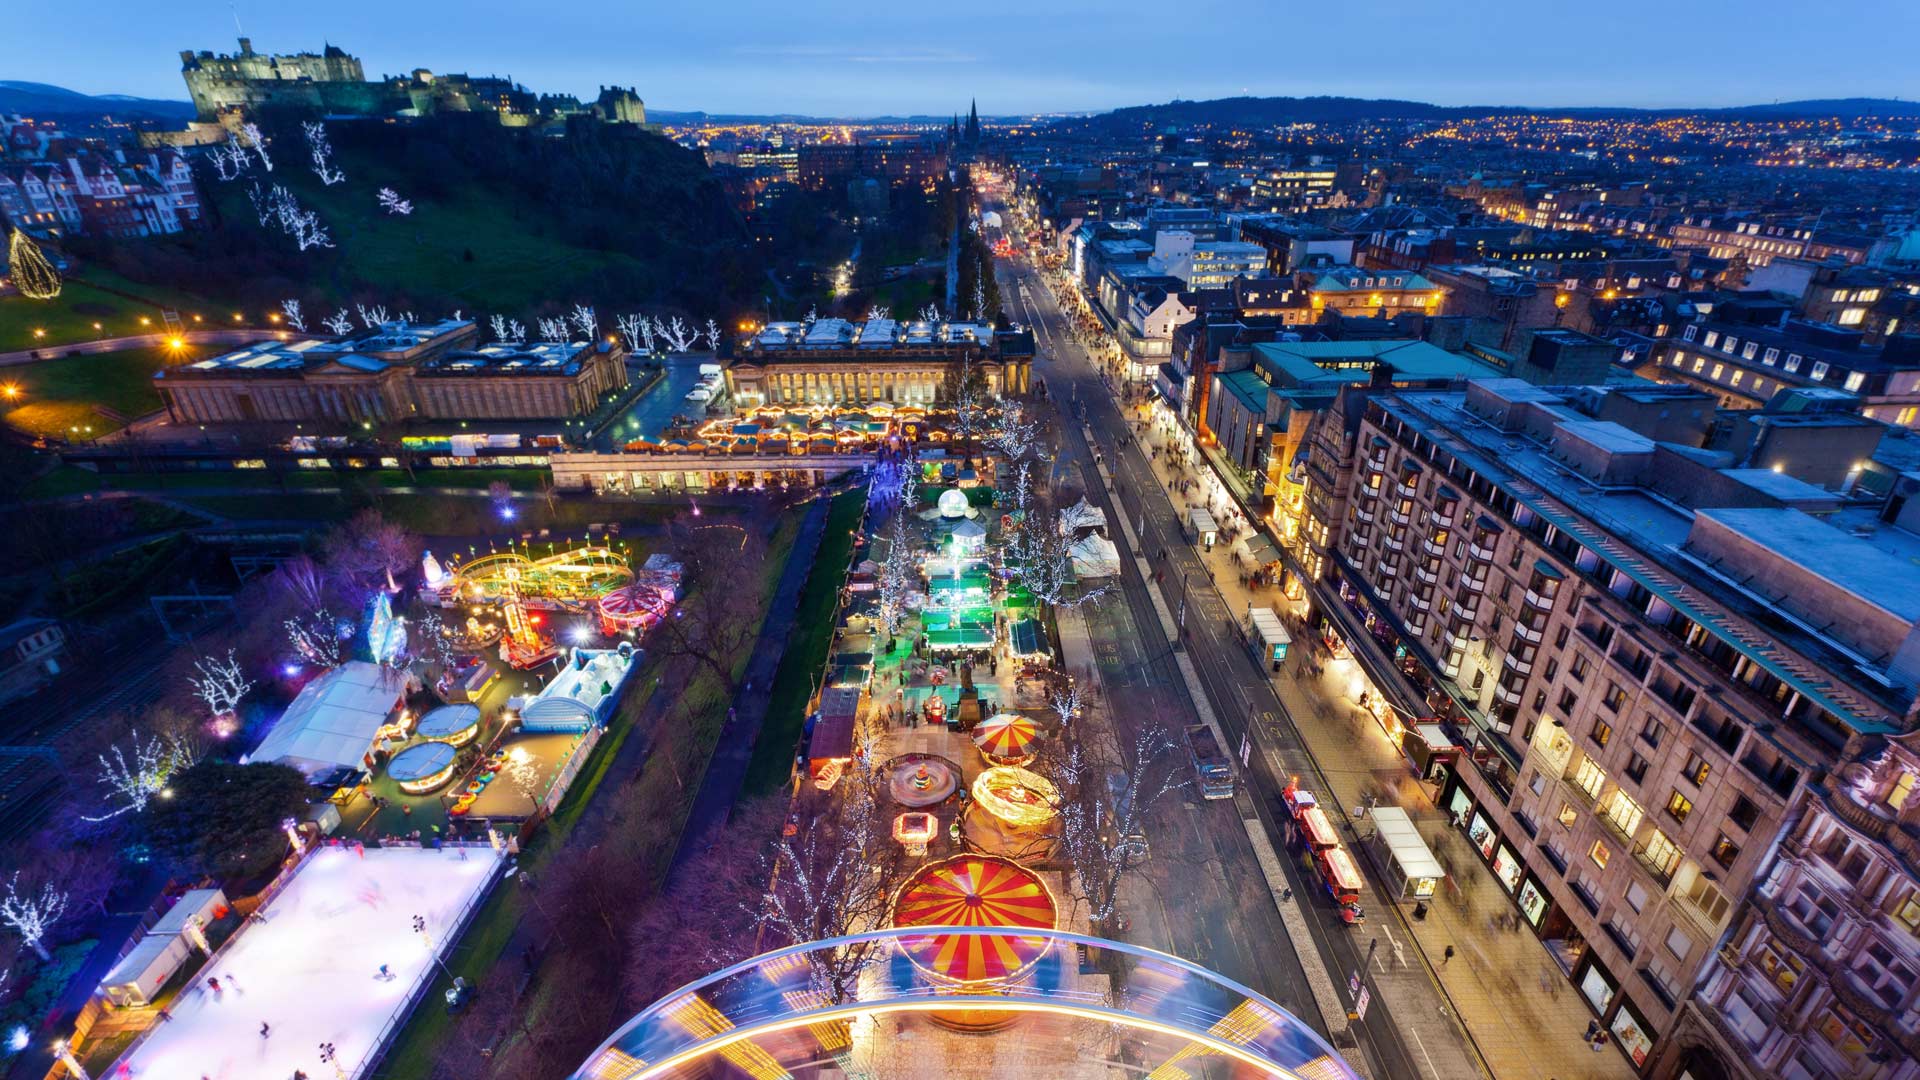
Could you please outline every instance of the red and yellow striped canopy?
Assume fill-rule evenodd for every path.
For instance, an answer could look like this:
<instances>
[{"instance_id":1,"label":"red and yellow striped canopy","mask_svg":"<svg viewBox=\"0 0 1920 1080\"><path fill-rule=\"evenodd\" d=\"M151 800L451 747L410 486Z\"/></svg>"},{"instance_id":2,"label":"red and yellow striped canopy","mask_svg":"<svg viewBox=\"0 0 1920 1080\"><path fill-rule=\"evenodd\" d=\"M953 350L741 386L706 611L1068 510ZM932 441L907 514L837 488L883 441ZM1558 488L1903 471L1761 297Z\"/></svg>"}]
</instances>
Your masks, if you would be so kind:
<instances>
[{"instance_id":1,"label":"red and yellow striped canopy","mask_svg":"<svg viewBox=\"0 0 1920 1080\"><path fill-rule=\"evenodd\" d=\"M936 926L1055 928L1057 919L1056 903L1038 875L1010 861L991 856L967 854L925 866L903 886L896 900L893 923L897 927ZM1013 978L1033 964L1046 948L1046 939L1008 935L931 935L901 938L901 946L915 965L936 978L951 982L980 982Z\"/></svg>"},{"instance_id":2,"label":"red and yellow striped canopy","mask_svg":"<svg viewBox=\"0 0 1920 1080\"><path fill-rule=\"evenodd\" d=\"M1031 754L1033 745L1039 738L1039 725L1031 718L1015 713L999 713L980 722L973 731L973 742L987 756L998 759L1015 759L1024 758Z\"/></svg>"}]
</instances>

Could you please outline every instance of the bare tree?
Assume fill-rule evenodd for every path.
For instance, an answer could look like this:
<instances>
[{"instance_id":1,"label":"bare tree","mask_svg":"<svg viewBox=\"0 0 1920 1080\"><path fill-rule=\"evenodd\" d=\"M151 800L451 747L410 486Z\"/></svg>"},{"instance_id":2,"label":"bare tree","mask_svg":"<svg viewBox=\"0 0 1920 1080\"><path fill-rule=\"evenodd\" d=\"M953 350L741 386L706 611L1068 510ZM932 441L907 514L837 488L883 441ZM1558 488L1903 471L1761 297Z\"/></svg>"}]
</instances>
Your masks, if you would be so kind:
<instances>
[{"instance_id":1,"label":"bare tree","mask_svg":"<svg viewBox=\"0 0 1920 1080\"><path fill-rule=\"evenodd\" d=\"M1085 703L1082 691L1078 683L1071 681L1056 687L1049 693L1048 706L1056 714L1061 730L1071 727L1075 719L1083 713Z\"/></svg>"},{"instance_id":2,"label":"bare tree","mask_svg":"<svg viewBox=\"0 0 1920 1080\"><path fill-rule=\"evenodd\" d=\"M942 315L936 303L929 302L921 308L918 314L919 321L930 323L937 323L942 321Z\"/></svg>"},{"instance_id":3,"label":"bare tree","mask_svg":"<svg viewBox=\"0 0 1920 1080\"><path fill-rule=\"evenodd\" d=\"M130 738L131 758L116 744L99 757L99 781L109 789L107 813L95 816L81 815L87 822L101 822L130 813L140 813L155 798L164 795L173 776L194 763L194 752L185 740L176 734L159 735L143 738L136 730Z\"/></svg>"},{"instance_id":4,"label":"bare tree","mask_svg":"<svg viewBox=\"0 0 1920 1080\"><path fill-rule=\"evenodd\" d=\"M355 303L355 311L364 327L368 329L376 329L390 321L390 317L384 305L368 305Z\"/></svg>"},{"instance_id":5,"label":"bare tree","mask_svg":"<svg viewBox=\"0 0 1920 1080\"><path fill-rule=\"evenodd\" d=\"M911 507L904 502L893 509L888 527L888 554L879 569L879 614L883 630L889 639L896 633L908 610L910 600L919 587L919 566L908 522Z\"/></svg>"},{"instance_id":6,"label":"bare tree","mask_svg":"<svg viewBox=\"0 0 1920 1080\"><path fill-rule=\"evenodd\" d=\"M257 124L248 122L241 126L241 134L245 137L246 143L258 158L267 172L273 172L273 163L266 149L266 140Z\"/></svg>"},{"instance_id":7,"label":"bare tree","mask_svg":"<svg viewBox=\"0 0 1920 1080\"><path fill-rule=\"evenodd\" d=\"M593 307L582 305L575 305L568 317L569 321L575 326L583 337L591 344L598 336L597 315Z\"/></svg>"},{"instance_id":8,"label":"bare tree","mask_svg":"<svg viewBox=\"0 0 1920 1080\"><path fill-rule=\"evenodd\" d=\"M644 316L633 314L616 316L616 331L625 338L629 351L640 352L644 341L647 346L647 351L651 351L651 333Z\"/></svg>"},{"instance_id":9,"label":"bare tree","mask_svg":"<svg viewBox=\"0 0 1920 1080\"><path fill-rule=\"evenodd\" d=\"M904 849L890 838L885 813L877 795L878 781L866 765L869 757L842 779L833 808L784 839L764 866L772 884L761 900L750 906L761 929L777 940L772 945L796 944L857 934L883 925L890 905L893 880L904 861ZM861 941L830 950L816 949L807 953L814 989L834 1005L854 999L862 972L882 954L882 941Z\"/></svg>"},{"instance_id":10,"label":"bare tree","mask_svg":"<svg viewBox=\"0 0 1920 1080\"><path fill-rule=\"evenodd\" d=\"M323 123L316 121L302 123L303 130L310 149L310 157L315 175L327 186L343 181L346 177L332 162L333 153Z\"/></svg>"},{"instance_id":11,"label":"bare tree","mask_svg":"<svg viewBox=\"0 0 1920 1080\"><path fill-rule=\"evenodd\" d=\"M1016 473L1016 504L1021 520L1020 527L1006 546L1012 579L1026 588L1039 600L1060 609L1075 608L1105 594L1112 586L1108 583L1090 589L1079 585L1074 572L1071 540L1056 527L1057 516L1046 503L1033 495L1028 478L1029 463L1021 462Z\"/></svg>"},{"instance_id":12,"label":"bare tree","mask_svg":"<svg viewBox=\"0 0 1920 1080\"><path fill-rule=\"evenodd\" d=\"M224 661L210 656L195 660L196 674L189 679L196 696L207 705L213 718L218 719L231 713L254 684L246 679L235 656L235 651L230 649Z\"/></svg>"},{"instance_id":13,"label":"bare tree","mask_svg":"<svg viewBox=\"0 0 1920 1080\"><path fill-rule=\"evenodd\" d=\"M999 419L999 423L985 439L988 446L1015 461L1024 458L1040 445L1038 421L1024 419L1022 407L1016 402L1008 402L1003 405Z\"/></svg>"},{"instance_id":14,"label":"bare tree","mask_svg":"<svg viewBox=\"0 0 1920 1080\"><path fill-rule=\"evenodd\" d=\"M1077 898L1086 904L1097 933L1104 932L1115 913L1122 881L1144 853L1144 826L1150 809L1186 785L1186 768L1176 752L1178 743L1167 729L1148 720L1129 736L1111 736L1082 723L1061 729L1042 749L1058 791L1061 849L1071 867Z\"/></svg>"},{"instance_id":15,"label":"bare tree","mask_svg":"<svg viewBox=\"0 0 1920 1080\"><path fill-rule=\"evenodd\" d=\"M562 317L539 317L537 321L538 336L541 341L566 343L570 337L567 318Z\"/></svg>"},{"instance_id":16,"label":"bare tree","mask_svg":"<svg viewBox=\"0 0 1920 1080\"><path fill-rule=\"evenodd\" d=\"M354 327L351 319L345 311L337 311L330 317L322 321L322 325L332 334L342 336L352 332Z\"/></svg>"},{"instance_id":17,"label":"bare tree","mask_svg":"<svg viewBox=\"0 0 1920 1080\"><path fill-rule=\"evenodd\" d=\"M707 349L718 352L721 343L720 328L715 320L709 318L705 325L705 333L708 344Z\"/></svg>"},{"instance_id":18,"label":"bare tree","mask_svg":"<svg viewBox=\"0 0 1920 1080\"><path fill-rule=\"evenodd\" d=\"M655 331L665 340L671 352L684 353L693 349L697 343L699 333L676 315L668 322L664 324L655 319Z\"/></svg>"},{"instance_id":19,"label":"bare tree","mask_svg":"<svg viewBox=\"0 0 1920 1080\"><path fill-rule=\"evenodd\" d=\"M4 896L0 896L0 924L14 931L26 947L32 948L43 962L52 959L45 945L46 936L67 911L69 898L67 893L57 888L50 880L43 883L37 891L29 887L24 893L19 890L20 872L15 871L8 880Z\"/></svg>"},{"instance_id":20,"label":"bare tree","mask_svg":"<svg viewBox=\"0 0 1920 1080\"><path fill-rule=\"evenodd\" d=\"M281 308L288 325L297 331L304 333L307 329L302 309L301 301L297 299L282 300Z\"/></svg>"},{"instance_id":21,"label":"bare tree","mask_svg":"<svg viewBox=\"0 0 1920 1080\"><path fill-rule=\"evenodd\" d=\"M761 530L730 524L704 524L697 518L682 514L669 525L669 543L684 567L687 588L670 616L658 622L648 645L668 656L687 657L717 676L730 694L737 686L735 670L757 636L764 613L757 585L768 572L768 550Z\"/></svg>"},{"instance_id":22,"label":"bare tree","mask_svg":"<svg viewBox=\"0 0 1920 1080\"><path fill-rule=\"evenodd\" d=\"M391 215L404 216L410 215L413 211L413 204L408 200L403 198L390 187L381 187L376 194L377 200L382 209Z\"/></svg>"},{"instance_id":23,"label":"bare tree","mask_svg":"<svg viewBox=\"0 0 1920 1080\"><path fill-rule=\"evenodd\" d=\"M417 564L423 547L419 537L405 528L388 520L377 510L368 508L329 532L321 544L327 570L334 580L347 582L365 591L383 587L391 593L399 590L393 574L406 571ZM364 599L364 592L351 598Z\"/></svg>"},{"instance_id":24,"label":"bare tree","mask_svg":"<svg viewBox=\"0 0 1920 1080\"><path fill-rule=\"evenodd\" d=\"M225 182L235 179L241 173L228 155L225 145L215 145L207 153L206 157L213 167L219 180ZM258 197L253 194L258 191L257 183L249 197L254 197L256 213L259 209Z\"/></svg>"}]
</instances>

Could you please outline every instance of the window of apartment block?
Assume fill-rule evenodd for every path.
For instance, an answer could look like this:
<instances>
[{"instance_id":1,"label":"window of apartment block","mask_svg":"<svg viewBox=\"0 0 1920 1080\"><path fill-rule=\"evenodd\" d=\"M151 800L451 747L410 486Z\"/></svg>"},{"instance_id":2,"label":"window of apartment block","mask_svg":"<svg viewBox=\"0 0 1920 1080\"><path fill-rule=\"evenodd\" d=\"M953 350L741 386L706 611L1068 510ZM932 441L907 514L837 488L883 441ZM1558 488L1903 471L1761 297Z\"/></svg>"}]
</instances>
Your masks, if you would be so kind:
<instances>
[{"instance_id":1,"label":"window of apartment block","mask_svg":"<svg viewBox=\"0 0 1920 1080\"><path fill-rule=\"evenodd\" d=\"M1814 361L1809 373L1811 379L1818 381L1823 381L1830 366L1827 362L1821 361Z\"/></svg>"},{"instance_id":2,"label":"window of apartment block","mask_svg":"<svg viewBox=\"0 0 1920 1080\"><path fill-rule=\"evenodd\" d=\"M1873 1029L1836 1006L1822 1013L1813 1026L1821 1039L1850 1061L1857 1061L1874 1041Z\"/></svg>"},{"instance_id":3,"label":"window of apartment block","mask_svg":"<svg viewBox=\"0 0 1920 1080\"><path fill-rule=\"evenodd\" d=\"M1666 813L1678 823L1684 824L1692 809L1691 799L1674 789L1665 805Z\"/></svg>"},{"instance_id":4,"label":"window of apartment block","mask_svg":"<svg viewBox=\"0 0 1920 1080\"><path fill-rule=\"evenodd\" d=\"M1751 1049L1758 1048L1773 1028L1775 1012L1758 989L1739 984L1723 1005L1730 1029Z\"/></svg>"},{"instance_id":5,"label":"window of apartment block","mask_svg":"<svg viewBox=\"0 0 1920 1080\"><path fill-rule=\"evenodd\" d=\"M1884 800L1886 805L1897 813L1902 810L1920 778L1913 771L1903 771L1889 789Z\"/></svg>"},{"instance_id":6,"label":"window of apartment block","mask_svg":"<svg viewBox=\"0 0 1920 1080\"><path fill-rule=\"evenodd\" d=\"M1596 840L1591 847L1588 853L1591 860L1601 869L1605 869L1612 853L1604 842Z\"/></svg>"},{"instance_id":7,"label":"window of apartment block","mask_svg":"<svg viewBox=\"0 0 1920 1080\"><path fill-rule=\"evenodd\" d=\"M1683 331L1683 340L1690 342L1695 340L1698 329L1698 325L1687 325Z\"/></svg>"},{"instance_id":8,"label":"window of apartment block","mask_svg":"<svg viewBox=\"0 0 1920 1080\"><path fill-rule=\"evenodd\" d=\"M1589 757L1583 757L1576 769L1573 777L1574 783L1590 797L1597 800L1606 778L1604 771Z\"/></svg>"},{"instance_id":9,"label":"window of apartment block","mask_svg":"<svg viewBox=\"0 0 1920 1080\"><path fill-rule=\"evenodd\" d=\"M1545 680L1550 681L1556 677L1558 669L1558 664L1557 659L1550 659L1544 664L1543 673Z\"/></svg>"},{"instance_id":10,"label":"window of apartment block","mask_svg":"<svg viewBox=\"0 0 1920 1080\"><path fill-rule=\"evenodd\" d=\"M1629 883L1625 896L1626 903L1636 912L1642 911L1650 895L1648 891L1642 883L1636 880Z\"/></svg>"},{"instance_id":11,"label":"window of apartment block","mask_svg":"<svg viewBox=\"0 0 1920 1080\"><path fill-rule=\"evenodd\" d=\"M1689 752L1682 775L1696 787L1702 786L1709 775L1710 765L1696 753Z\"/></svg>"},{"instance_id":12,"label":"window of apartment block","mask_svg":"<svg viewBox=\"0 0 1920 1080\"><path fill-rule=\"evenodd\" d=\"M1761 361L1768 366L1776 366L1779 356L1779 348L1769 347L1765 351Z\"/></svg>"},{"instance_id":13,"label":"window of apartment block","mask_svg":"<svg viewBox=\"0 0 1920 1080\"><path fill-rule=\"evenodd\" d=\"M1607 691L1602 699L1603 704L1613 713L1618 714L1625 703L1627 696L1626 691L1613 682L1609 681Z\"/></svg>"},{"instance_id":14,"label":"window of apartment block","mask_svg":"<svg viewBox=\"0 0 1920 1080\"><path fill-rule=\"evenodd\" d=\"M1577 681L1584 682L1588 673L1591 669L1591 660L1583 653L1576 653L1569 670L1570 675Z\"/></svg>"},{"instance_id":15,"label":"window of apartment block","mask_svg":"<svg viewBox=\"0 0 1920 1080\"><path fill-rule=\"evenodd\" d=\"M1649 715L1638 737L1651 747L1658 748L1666 736L1666 726L1659 720Z\"/></svg>"},{"instance_id":16,"label":"window of apartment block","mask_svg":"<svg viewBox=\"0 0 1920 1080\"><path fill-rule=\"evenodd\" d=\"M1741 846L1724 833L1719 833L1712 849L1713 858L1724 867L1731 868L1738 857L1741 850Z\"/></svg>"},{"instance_id":17,"label":"window of apartment block","mask_svg":"<svg viewBox=\"0 0 1920 1080\"><path fill-rule=\"evenodd\" d=\"M1577 695L1570 689L1563 689L1557 704L1561 712L1571 715L1577 702Z\"/></svg>"},{"instance_id":18,"label":"window of apartment block","mask_svg":"<svg viewBox=\"0 0 1920 1080\"><path fill-rule=\"evenodd\" d=\"M1744 795L1737 795L1728 818L1743 831L1751 832L1758 819L1760 809Z\"/></svg>"},{"instance_id":19,"label":"window of apartment block","mask_svg":"<svg viewBox=\"0 0 1920 1080\"><path fill-rule=\"evenodd\" d=\"M1630 753L1629 760L1625 771L1627 776L1637 783L1643 782L1650 766L1649 762L1637 753Z\"/></svg>"},{"instance_id":20,"label":"window of apartment block","mask_svg":"<svg viewBox=\"0 0 1920 1080\"><path fill-rule=\"evenodd\" d=\"M1543 794L1546 786L1546 778L1544 774L1535 771L1531 776L1528 782L1529 789L1537 796Z\"/></svg>"},{"instance_id":21,"label":"window of apartment block","mask_svg":"<svg viewBox=\"0 0 1920 1080\"><path fill-rule=\"evenodd\" d=\"M1666 949L1675 959L1683 961L1687 959L1695 945L1694 941L1678 927L1670 928L1665 938L1664 943Z\"/></svg>"},{"instance_id":22,"label":"window of apartment block","mask_svg":"<svg viewBox=\"0 0 1920 1080\"><path fill-rule=\"evenodd\" d=\"M1798 354L1789 353L1784 366L1786 371L1790 373L1797 373L1801 367L1802 361L1802 357Z\"/></svg>"},{"instance_id":23,"label":"window of apartment block","mask_svg":"<svg viewBox=\"0 0 1920 1080\"><path fill-rule=\"evenodd\" d=\"M1907 927L1910 932L1920 935L1920 890L1909 894L1895 912L1895 916L1898 921Z\"/></svg>"},{"instance_id":24,"label":"window of apartment block","mask_svg":"<svg viewBox=\"0 0 1920 1080\"><path fill-rule=\"evenodd\" d=\"M1812 883L1803 882L1787 901L1784 909L1816 939L1824 938L1832 929L1840 914L1840 910L1837 904L1822 894Z\"/></svg>"},{"instance_id":25,"label":"window of apartment block","mask_svg":"<svg viewBox=\"0 0 1920 1080\"><path fill-rule=\"evenodd\" d=\"M1572 802L1563 802L1556 819L1565 827L1571 829L1577 822L1579 815Z\"/></svg>"},{"instance_id":26,"label":"window of apartment block","mask_svg":"<svg viewBox=\"0 0 1920 1080\"><path fill-rule=\"evenodd\" d=\"M1857 955L1852 969L1862 989L1877 999L1889 1009L1898 1009L1911 988L1915 978L1913 970L1900 960L1888 946L1876 939L1869 939Z\"/></svg>"},{"instance_id":27,"label":"window of apartment block","mask_svg":"<svg viewBox=\"0 0 1920 1080\"><path fill-rule=\"evenodd\" d=\"M1564 648L1568 640L1569 634L1569 628L1563 625L1558 628L1555 637L1555 648L1560 649Z\"/></svg>"},{"instance_id":28,"label":"window of apartment block","mask_svg":"<svg viewBox=\"0 0 1920 1080\"><path fill-rule=\"evenodd\" d=\"M1603 720L1596 720L1589 737L1601 747L1605 747L1610 742L1613 732L1612 726Z\"/></svg>"},{"instance_id":29,"label":"window of apartment block","mask_svg":"<svg viewBox=\"0 0 1920 1080\"><path fill-rule=\"evenodd\" d=\"M1644 810L1622 789L1614 789L1603 810L1605 818L1624 835L1631 837L1638 827L1644 817Z\"/></svg>"}]
</instances>

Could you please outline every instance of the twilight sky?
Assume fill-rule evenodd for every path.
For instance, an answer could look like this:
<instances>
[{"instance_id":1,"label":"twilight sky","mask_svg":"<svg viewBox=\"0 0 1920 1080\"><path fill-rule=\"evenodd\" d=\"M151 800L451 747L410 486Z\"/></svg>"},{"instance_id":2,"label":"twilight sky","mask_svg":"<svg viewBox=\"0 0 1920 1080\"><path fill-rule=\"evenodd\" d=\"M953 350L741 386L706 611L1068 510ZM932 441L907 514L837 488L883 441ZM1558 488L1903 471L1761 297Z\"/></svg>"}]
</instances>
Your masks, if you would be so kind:
<instances>
[{"instance_id":1,"label":"twilight sky","mask_svg":"<svg viewBox=\"0 0 1920 1080\"><path fill-rule=\"evenodd\" d=\"M361 57L370 77L414 69L510 75L534 89L590 95L602 84L634 85L649 105L661 109L841 116L952 112L977 95L984 114L1090 109L1241 94L1395 97L1449 104L1712 106L1840 96L1920 98L1920 68L1903 45L1920 39L1920 3L1913 0L1630 0L1612 5L1374 0L1358 4L1292 0L986 0L964 5L903 0L677 0L575 0L537 4L504 0L327 0L297 4L279 0L96 0L76 8L21 0L0 39L0 78L47 82L86 92L185 98L176 53L185 48L233 51L235 10L259 51L296 52L332 42Z\"/></svg>"}]
</instances>

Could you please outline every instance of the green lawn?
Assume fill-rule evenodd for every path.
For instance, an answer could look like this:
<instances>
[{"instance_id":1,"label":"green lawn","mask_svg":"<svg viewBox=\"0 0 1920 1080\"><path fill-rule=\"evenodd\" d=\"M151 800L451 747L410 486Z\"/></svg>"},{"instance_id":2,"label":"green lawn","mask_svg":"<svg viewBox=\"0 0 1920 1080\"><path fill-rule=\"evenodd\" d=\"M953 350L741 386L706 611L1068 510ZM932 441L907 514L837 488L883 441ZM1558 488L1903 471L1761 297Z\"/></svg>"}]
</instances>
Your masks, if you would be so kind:
<instances>
[{"instance_id":1,"label":"green lawn","mask_svg":"<svg viewBox=\"0 0 1920 1080\"><path fill-rule=\"evenodd\" d=\"M833 636L835 603L844 581L866 497L865 488L855 488L833 498L813 570L800 596L796 620L771 687L769 707L744 779L744 795L749 798L779 790L789 779L793 750L803 727L810 696L824 669Z\"/></svg>"},{"instance_id":2,"label":"green lawn","mask_svg":"<svg viewBox=\"0 0 1920 1080\"><path fill-rule=\"evenodd\" d=\"M343 266L342 280L381 283L395 289L462 297L493 309L526 312L570 293L555 290L555 281L580 282L608 268L633 266L634 256L571 246L540 233L540 223L527 220L506 192L476 184L465 185L450 199L416 198L412 215L396 216L381 212L371 193L386 185L406 194L409 185L405 173L385 167L365 155L343 151L349 182L329 187L320 184L305 170L296 170L282 182L329 224ZM251 214L242 185L217 186L212 193L229 221L245 221ZM329 294L336 290L326 281L311 283Z\"/></svg>"},{"instance_id":3,"label":"green lawn","mask_svg":"<svg viewBox=\"0 0 1920 1080\"><path fill-rule=\"evenodd\" d=\"M92 426L94 435L104 434L122 426L97 412L96 407L108 409L130 418L156 410L162 405L151 376L169 361L161 349L138 349L60 358L0 369L0 382L15 388L16 393L0 400L5 424L30 435L69 435L69 428Z\"/></svg>"},{"instance_id":4,"label":"green lawn","mask_svg":"<svg viewBox=\"0 0 1920 1080\"><path fill-rule=\"evenodd\" d=\"M34 300L18 295L0 296L0 353L158 331L163 309L171 308L190 321L193 314L203 314L204 318L231 317L231 311L217 316L207 302L173 290L131 282L104 270L88 268L64 282L59 296L51 300ZM150 321L144 325L139 321L144 316Z\"/></svg>"}]
</instances>

